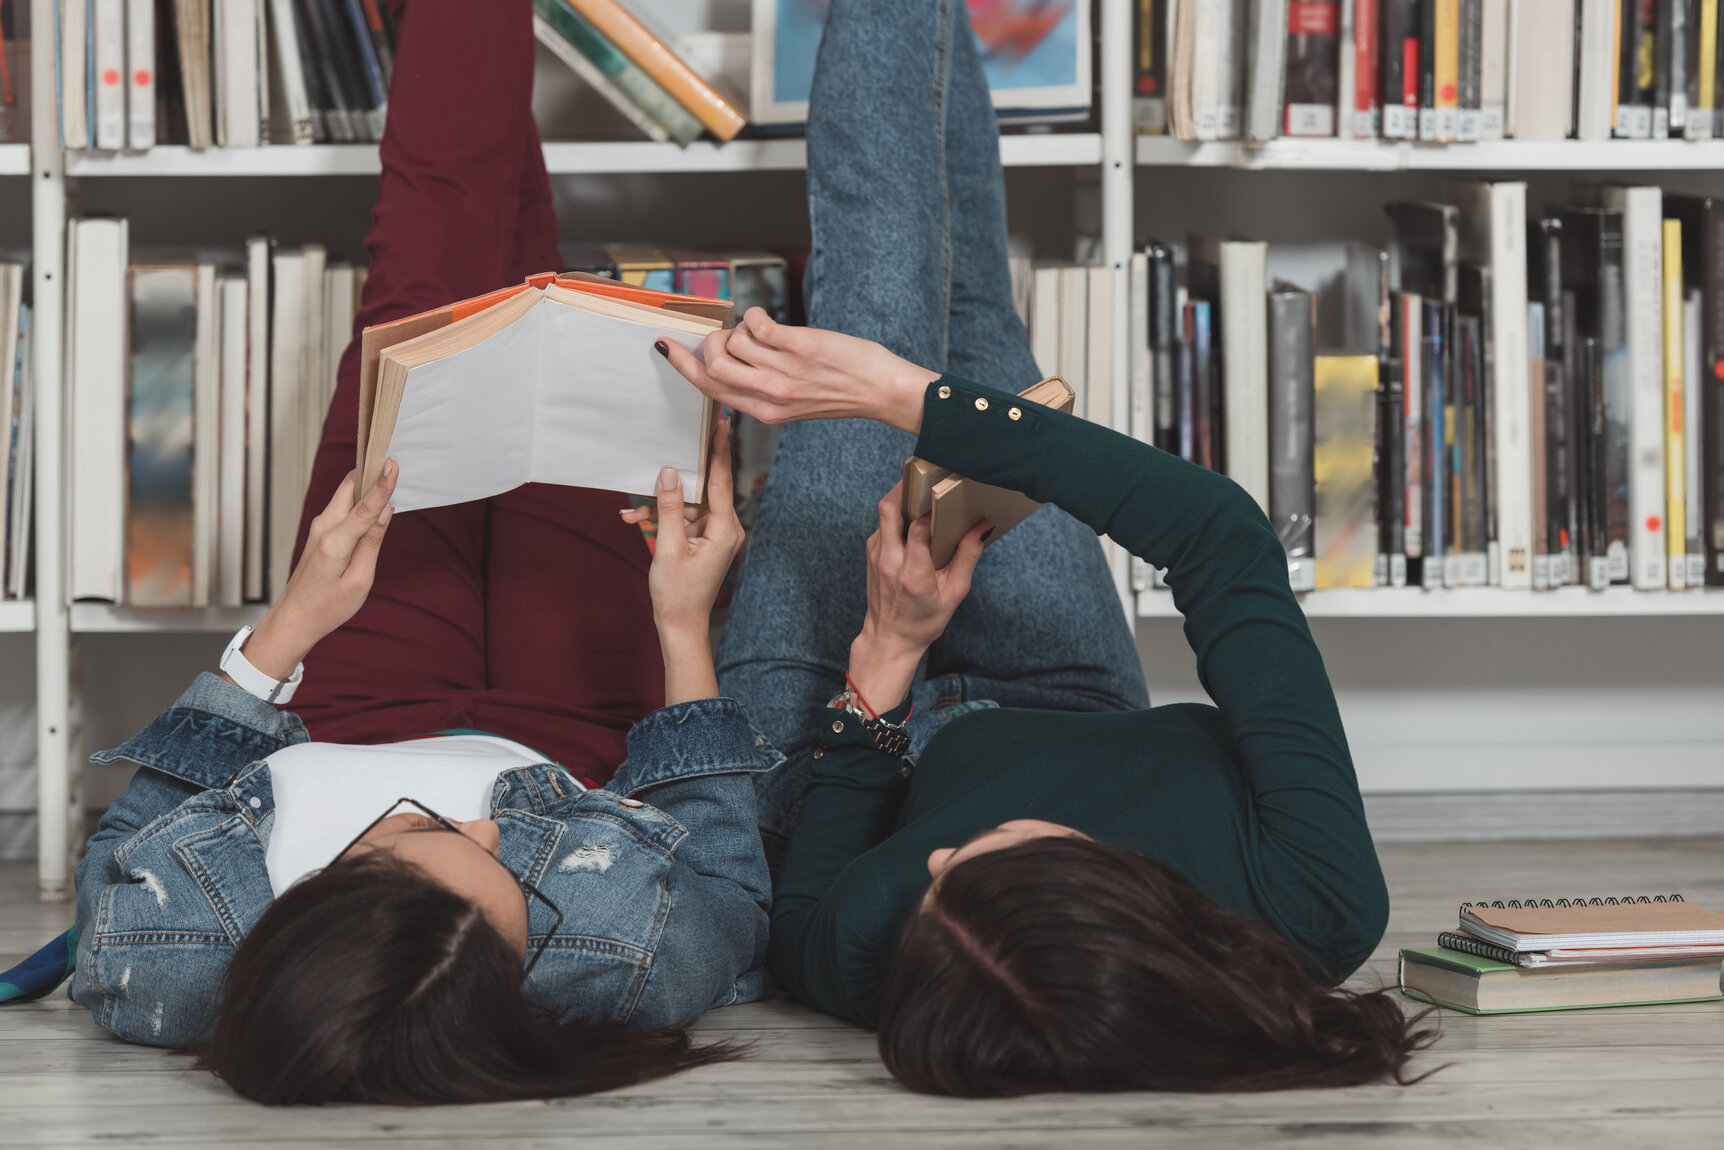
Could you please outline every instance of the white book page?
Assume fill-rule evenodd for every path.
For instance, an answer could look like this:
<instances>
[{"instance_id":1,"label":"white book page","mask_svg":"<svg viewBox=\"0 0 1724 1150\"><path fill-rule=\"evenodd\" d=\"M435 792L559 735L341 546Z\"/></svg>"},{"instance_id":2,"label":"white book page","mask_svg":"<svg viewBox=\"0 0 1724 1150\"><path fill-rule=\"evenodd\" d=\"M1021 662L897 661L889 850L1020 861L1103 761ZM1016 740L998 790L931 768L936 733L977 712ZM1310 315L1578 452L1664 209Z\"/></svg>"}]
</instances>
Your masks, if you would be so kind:
<instances>
[{"instance_id":1,"label":"white book page","mask_svg":"<svg viewBox=\"0 0 1724 1150\"><path fill-rule=\"evenodd\" d=\"M600 315L544 299L507 328L476 346L410 370L388 452L401 466L393 504L402 511L447 505L501 494L531 481L652 495L662 466L676 467L691 498L698 498L705 398L652 349L656 339L673 340L698 355L701 337L667 328Z\"/></svg>"}]
</instances>

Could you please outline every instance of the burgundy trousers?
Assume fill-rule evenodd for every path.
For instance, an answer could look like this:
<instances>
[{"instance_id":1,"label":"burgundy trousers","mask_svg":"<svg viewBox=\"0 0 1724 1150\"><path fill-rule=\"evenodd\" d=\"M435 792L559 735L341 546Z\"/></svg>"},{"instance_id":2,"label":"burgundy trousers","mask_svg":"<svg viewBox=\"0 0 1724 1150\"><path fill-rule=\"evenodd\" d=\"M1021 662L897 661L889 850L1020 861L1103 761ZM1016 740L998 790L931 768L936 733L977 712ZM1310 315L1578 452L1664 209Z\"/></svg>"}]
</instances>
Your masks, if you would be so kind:
<instances>
[{"instance_id":1,"label":"burgundy trousers","mask_svg":"<svg viewBox=\"0 0 1724 1150\"><path fill-rule=\"evenodd\" d=\"M365 744L397 741L448 728L475 728L515 739L555 759L577 775L603 783L623 760L628 727L663 703L663 673L646 580L651 555L638 529L619 521L623 495L536 483L488 500L396 515L388 530L370 597L356 616L312 651L293 707L317 740ZM352 340L344 353L304 505L294 558L304 546L308 527L355 463L361 329L513 284L532 273L560 269L555 211L530 104L534 55L530 0L411 0L401 13L377 205L366 243L371 260Z\"/></svg>"}]
</instances>

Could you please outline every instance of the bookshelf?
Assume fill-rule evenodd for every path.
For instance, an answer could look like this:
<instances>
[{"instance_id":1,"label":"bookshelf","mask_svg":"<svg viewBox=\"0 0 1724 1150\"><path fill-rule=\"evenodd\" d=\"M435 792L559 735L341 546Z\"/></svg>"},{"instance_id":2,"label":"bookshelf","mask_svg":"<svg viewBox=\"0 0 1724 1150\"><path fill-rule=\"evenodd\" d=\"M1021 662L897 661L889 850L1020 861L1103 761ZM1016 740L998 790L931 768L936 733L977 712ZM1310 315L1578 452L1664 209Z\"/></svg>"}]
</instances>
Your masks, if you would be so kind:
<instances>
[{"instance_id":1,"label":"bookshelf","mask_svg":"<svg viewBox=\"0 0 1724 1150\"><path fill-rule=\"evenodd\" d=\"M375 176L380 171L376 144L325 144L304 147L282 146L193 150L179 145L158 146L144 153L69 153L64 174L71 177L278 177ZM546 142L542 148L551 175L601 175L797 171L806 168L806 141L796 138L741 140L722 145L699 141L686 147L650 142ZM1002 138L1002 160L1007 167L1093 166L1101 161L1101 137L1094 133L1015 133ZM26 156L17 174L28 174L27 146Z\"/></svg>"},{"instance_id":2,"label":"bookshelf","mask_svg":"<svg viewBox=\"0 0 1724 1150\"><path fill-rule=\"evenodd\" d=\"M30 145L26 143L0 143L0 176L29 176L31 165Z\"/></svg>"},{"instance_id":3,"label":"bookshelf","mask_svg":"<svg viewBox=\"0 0 1724 1150\"><path fill-rule=\"evenodd\" d=\"M35 630L35 603L29 600L9 600L0 602L0 633L27 633Z\"/></svg>"},{"instance_id":4,"label":"bookshelf","mask_svg":"<svg viewBox=\"0 0 1724 1150\"><path fill-rule=\"evenodd\" d=\"M188 633L213 632L230 634L243 626L254 625L261 619L267 608L265 604L251 604L237 608L213 607L173 610L127 608L104 602L80 601L72 604L70 610L70 631L75 634L98 633Z\"/></svg>"},{"instance_id":5,"label":"bookshelf","mask_svg":"<svg viewBox=\"0 0 1724 1150\"><path fill-rule=\"evenodd\" d=\"M1612 173L1621 176L1640 171L1703 171L1724 169L1724 141L1642 140L1501 140L1462 144L1420 144L1415 142L1284 138L1257 145L1235 141L1189 142L1166 136L1143 136L1135 139L1135 159L1138 166L1283 170L1478 172L1513 173L1543 171Z\"/></svg>"},{"instance_id":6,"label":"bookshelf","mask_svg":"<svg viewBox=\"0 0 1724 1150\"><path fill-rule=\"evenodd\" d=\"M1600 593L1573 586L1547 592L1509 591L1493 587L1461 588L1426 591L1420 588L1349 588L1308 592L1298 596L1307 618L1399 619L1610 618L1724 616L1724 589L1650 593L1616 585ZM1179 618L1169 591L1150 591L1138 595L1138 618Z\"/></svg>"}]
</instances>

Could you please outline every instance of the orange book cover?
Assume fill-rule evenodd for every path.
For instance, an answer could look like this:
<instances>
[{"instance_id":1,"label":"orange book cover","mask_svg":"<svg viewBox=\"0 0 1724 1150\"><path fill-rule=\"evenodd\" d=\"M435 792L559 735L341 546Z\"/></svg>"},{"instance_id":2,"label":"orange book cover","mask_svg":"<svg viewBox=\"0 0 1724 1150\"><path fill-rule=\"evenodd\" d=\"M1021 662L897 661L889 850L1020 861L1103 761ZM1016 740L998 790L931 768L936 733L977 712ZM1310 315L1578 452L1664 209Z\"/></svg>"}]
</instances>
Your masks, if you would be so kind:
<instances>
[{"instance_id":1,"label":"orange book cover","mask_svg":"<svg viewBox=\"0 0 1724 1150\"><path fill-rule=\"evenodd\" d=\"M720 141L730 141L747 123L746 116L711 84L696 72L616 0L565 0L692 114Z\"/></svg>"}]
</instances>

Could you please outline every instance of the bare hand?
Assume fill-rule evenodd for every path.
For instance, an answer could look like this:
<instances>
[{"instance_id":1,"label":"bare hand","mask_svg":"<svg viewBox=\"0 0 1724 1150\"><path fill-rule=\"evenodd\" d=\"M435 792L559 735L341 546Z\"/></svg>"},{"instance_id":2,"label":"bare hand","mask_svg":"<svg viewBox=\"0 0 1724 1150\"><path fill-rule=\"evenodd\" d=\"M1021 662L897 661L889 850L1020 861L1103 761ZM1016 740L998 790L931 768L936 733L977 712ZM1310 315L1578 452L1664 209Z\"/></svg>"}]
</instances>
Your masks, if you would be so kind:
<instances>
[{"instance_id":1,"label":"bare hand","mask_svg":"<svg viewBox=\"0 0 1724 1150\"><path fill-rule=\"evenodd\" d=\"M365 602L373 582L380 549L394 510L389 501L398 480L398 464L389 458L379 478L361 500L355 503L356 472L349 472L324 510L310 524L305 548L285 588L243 649L247 658L256 668L278 679L285 679L318 641L347 622Z\"/></svg>"},{"instance_id":2,"label":"bare hand","mask_svg":"<svg viewBox=\"0 0 1724 1150\"><path fill-rule=\"evenodd\" d=\"M737 326L713 332L704 339L703 360L671 341L663 342L671 363L703 393L769 425L815 419L857 417L874 419L913 433L920 429L923 390L939 373L920 368L875 342L831 331L779 324L758 307L749 309Z\"/></svg>"},{"instance_id":3,"label":"bare hand","mask_svg":"<svg viewBox=\"0 0 1724 1150\"><path fill-rule=\"evenodd\" d=\"M735 512L728 421L721 421L714 436L704 507L686 507L680 475L671 467L661 471L655 516L658 528L648 587L653 601L655 619L662 636L668 628L696 632L704 639L715 599L725 575L744 541L744 532ZM649 517L638 511L625 511L622 518L633 523Z\"/></svg>"},{"instance_id":4,"label":"bare hand","mask_svg":"<svg viewBox=\"0 0 1724 1150\"><path fill-rule=\"evenodd\" d=\"M935 570L931 550L931 518L925 515L911 523L906 531L901 509L901 484L894 486L878 504L879 528L868 540L867 613L861 634L852 644L850 674L866 700L879 711L891 710L906 694L923 653L943 632L970 588L974 571L983 550L982 538L993 526L986 519L966 533L946 568Z\"/></svg>"}]
</instances>

